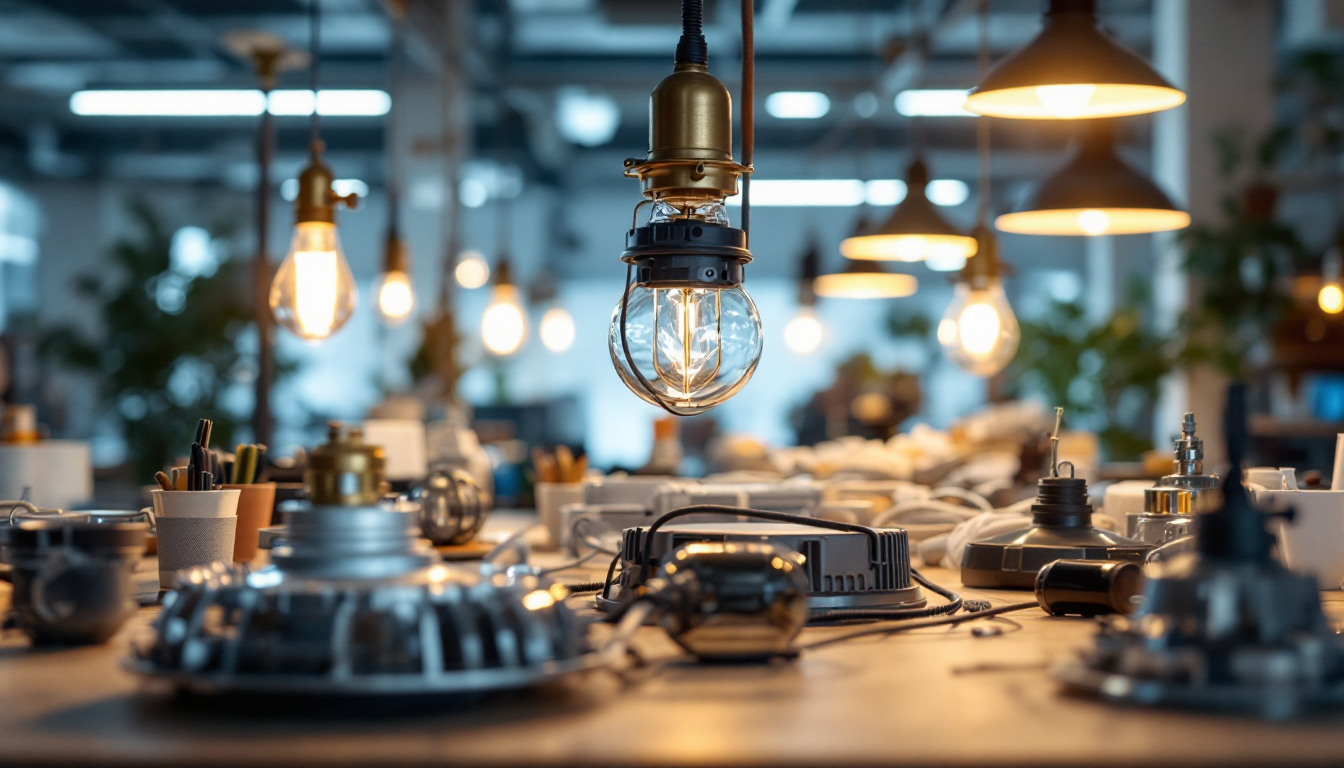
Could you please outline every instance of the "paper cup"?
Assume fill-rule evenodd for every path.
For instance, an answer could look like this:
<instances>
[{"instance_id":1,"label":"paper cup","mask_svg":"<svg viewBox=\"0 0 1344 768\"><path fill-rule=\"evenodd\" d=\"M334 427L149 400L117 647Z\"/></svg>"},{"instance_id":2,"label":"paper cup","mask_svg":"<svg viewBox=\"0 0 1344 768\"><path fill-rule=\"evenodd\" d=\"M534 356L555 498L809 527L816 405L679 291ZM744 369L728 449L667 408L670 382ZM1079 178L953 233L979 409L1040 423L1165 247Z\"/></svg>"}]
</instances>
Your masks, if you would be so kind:
<instances>
[{"instance_id":1,"label":"paper cup","mask_svg":"<svg viewBox=\"0 0 1344 768\"><path fill-rule=\"evenodd\" d=\"M1314 575L1321 590L1338 590L1344 582L1344 491L1326 490L1304 491L1260 491L1255 494L1256 501L1268 511L1280 511L1291 508L1294 512L1294 520L1278 525L1279 553L1283 564L1294 572Z\"/></svg>"},{"instance_id":2,"label":"paper cup","mask_svg":"<svg viewBox=\"0 0 1344 768\"><path fill-rule=\"evenodd\" d=\"M237 515L241 492L236 489L209 491L164 491L160 489L152 492L157 525L160 586L166 588L172 587L176 571L192 567L208 565L215 562L232 562L238 522Z\"/></svg>"},{"instance_id":3,"label":"paper cup","mask_svg":"<svg viewBox=\"0 0 1344 768\"><path fill-rule=\"evenodd\" d=\"M237 489L241 493L237 509L237 524L233 555L233 561L239 563L250 563L255 557L258 550L260 530L271 525L275 502L276 486L274 482L249 484L229 484L224 486L225 490Z\"/></svg>"}]
</instances>

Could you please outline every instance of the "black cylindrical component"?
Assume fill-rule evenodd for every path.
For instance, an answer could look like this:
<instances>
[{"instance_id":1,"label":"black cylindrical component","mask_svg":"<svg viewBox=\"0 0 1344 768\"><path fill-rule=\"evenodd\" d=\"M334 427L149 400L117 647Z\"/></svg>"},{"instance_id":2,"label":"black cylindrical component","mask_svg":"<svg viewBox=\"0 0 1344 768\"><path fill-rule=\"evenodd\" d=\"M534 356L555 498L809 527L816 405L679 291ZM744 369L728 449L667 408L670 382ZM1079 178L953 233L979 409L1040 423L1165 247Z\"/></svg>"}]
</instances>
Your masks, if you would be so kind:
<instances>
[{"instance_id":1,"label":"black cylindrical component","mask_svg":"<svg viewBox=\"0 0 1344 768\"><path fill-rule=\"evenodd\" d=\"M694 288L731 288L740 285L744 279L743 266L751 261L751 254L745 247L745 236L742 230L715 224L691 220L654 223L628 231L622 260L637 265L636 282L642 287L665 288L679 287Z\"/></svg>"},{"instance_id":2,"label":"black cylindrical component","mask_svg":"<svg viewBox=\"0 0 1344 768\"><path fill-rule=\"evenodd\" d=\"M1089 501L1087 483L1083 478L1063 477L1048 477L1039 479L1037 502L1031 507L1034 520L1038 524L1083 527L1090 527L1093 509Z\"/></svg>"},{"instance_id":3,"label":"black cylindrical component","mask_svg":"<svg viewBox=\"0 0 1344 768\"><path fill-rule=\"evenodd\" d=\"M1056 560L1046 565L1038 572L1035 582L1035 594L1038 604L1048 613L1059 616L1066 615L1096 616L1116 613L1127 614L1136 609L1144 588L1144 578L1141 566L1132 562L1077 560Z\"/></svg>"},{"instance_id":4,"label":"black cylindrical component","mask_svg":"<svg viewBox=\"0 0 1344 768\"><path fill-rule=\"evenodd\" d=\"M1084 13L1095 15L1097 10L1097 0L1042 0L1042 10L1045 15L1061 13Z\"/></svg>"},{"instance_id":5,"label":"black cylindrical component","mask_svg":"<svg viewBox=\"0 0 1344 768\"><path fill-rule=\"evenodd\" d=\"M708 58L706 41L702 33L703 0L682 0L682 33L676 49L675 63L683 63L707 65Z\"/></svg>"}]
</instances>

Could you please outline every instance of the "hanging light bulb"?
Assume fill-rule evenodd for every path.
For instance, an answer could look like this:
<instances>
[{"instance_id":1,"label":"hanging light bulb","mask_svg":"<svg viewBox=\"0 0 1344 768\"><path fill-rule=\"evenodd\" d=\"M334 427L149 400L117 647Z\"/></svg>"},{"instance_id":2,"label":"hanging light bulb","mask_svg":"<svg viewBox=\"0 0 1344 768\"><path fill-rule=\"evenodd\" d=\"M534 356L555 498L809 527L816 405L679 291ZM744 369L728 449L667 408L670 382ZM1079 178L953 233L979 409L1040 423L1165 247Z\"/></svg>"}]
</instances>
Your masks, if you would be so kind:
<instances>
[{"instance_id":1,"label":"hanging light bulb","mask_svg":"<svg viewBox=\"0 0 1344 768\"><path fill-rule=\"evenodd\" d=\"M626 160L626 175L640 178L644 196L654 204L648 224L631 228L626 237L627 288L613 311L608 337L610 355L620 378L637 396L678 416L707 412L740 391L755 370L763 347L760 314L743 288L744 266L752 257L747 248L746 222L750 208L745 194L742 209L744 229L731 228L724 199L737 193L738 180L752 168L732 160L731 99L725 86L707 71L707 50L701 30L702 2L683 0L683 31L676 51L674 71L651 94L650 150L644 158ZM743 160L750 164L752 123L748 106L743 117ZM744 36L744 104L750 104L750 38ZM749 21L749 4L743 4L744 21Z\"/></svg>"},{"instance_id":2,"label":"hanging light bulb","mask_svg":"<svg viewBox=\"0 0 1344 768\"><path fill-rule=\"evenodd\" d=\"M1044 180L1018 211L1000 215L994 222L998 230L1020 234L1093 236L1135 234L1175 230L1188 226L1191 220L1189 214L1177 208L1166 194L1152 181L1129 166L1115 154L1113 124L1108 120L1092 120L1083 128L1076 153L1062 168Z\"/></svg>"},{"instance_id":3,"label":"hanging light bulb","mask_svg":"<svg viewBox=\"0 0 1344 768\"><path fill-rule=\"evenodd\" d=\"M473 250L469 250L462 253L454 270L455 279L461 287L468 289L476 289L488 284L490 277L490 267L480 252Z\"/></svg>"},{"instance_id":4,"label":"hanging light bulb","mask_svg":"<svg viewBox=\"0 0 1344 768\"><path fill-rule=\"evenodd\" d=\"M954 297L937 328L937 339L950 359L963 370L978 376L991 376L1002 370L1014 357L1020 342L1020 328L1003 289L996 237L987 227L979 226L975 229L980 250L961 272L954 293Z\"/></svg>"},{"instance_id":5,"label":"hanging light bulb","mask_svg":"<svg viewBox=\"0 0 1344 768\"><path fill-rule=\"evenodd\" d=\"M415 297L409 274L409 261L405 247L393 228L388 234L385 244L383 268L379 281L378 294L378 303L380 315L385 323L393 326L401 324L410 316L415 306Z\"/></svg>"},{"instance_id":6,"label":"hanging light bulb","mask_svg":"<svg viewBox=\"0 0 1344 768\"><path fill-rule=\"evenodd\" d=\"M392 327L403 323L411 314L415 306L414 290L410 278L410 261L406 247L399 235L400 191L400 162L395 143L398 133L400 68L404 37L405 7L403 1L388 4L394 23L394 33L389 55L389 93L394 95L386 130L386 153L388 168L388 211L389 220L377 293L379 313L384 323Z\"/></svg>"},{"instance_id":7,"label":"hanging light bulb","mask_svg":"<svg viewBox=\"0 0 1344 768\"><path fill-rule=\"evenodd\" d=\"M1326 253L1323 259L1322 279L1323 283L1318 292L1317 301L1321 310L1328 314L1338 314L1344 310L1344 291L1339 284L1339 276L1341 265L1341 254L1338 247L1332 247Z\"/></svg>"},{"instance_id":8,"label":"hanging light bulb","mask_svg":"<svg viewBox=\"0 0 1344 768\"><path fill-rule=\"evenodd\" d=\"M336 206L342 204L353 210L358 199L354 193L342 197L333 191L334 174L321 158L326 145L321 141L318 111L314 108L310 125L310 164L300 173L295 201L295 227L290 249L272 281L268 303L278 324L302 338L314 341L325 339L345 325L354 311L358 298L358 290L339 243L335 212ZM314 1L310 6L311 42L310 88L315 95L318 91L320 52L320 4Z\"/></svg>"},{"instance_id":9,"label":"hanging light bulb","mask_svg":"<svg viewBox=\"0 0 1344 768\"><path fill-rule=\"evenodd\" d=\"M539 334L544 346L553 353L561 353L569 350L575 339L575 326L571 315L565 308L557 306L549 309L543 315L539 329Z\"/></svg>"},{"instance_id":10,"label":"hanging light bulb","mask_svg":"<svg viewBox=\"0 0 1344 768\"><path fill-rule=\"evenodd\" d=\"M931 264L962 263L975 252L976 242L974 238L964 235L944 219L926 195L929 173L926 165L918 157L910 165L907 172L907 195L883 224L873 230L847 238L840 244L841 253L850 259L912 262L929 260Z\"/></svg>"},{"instance_id":11,"label":"hanging light bulb","mask_svg":"<svg viewBox=\"0 0 1344 768\"><path fill-rule=\"evenodd\" d=\"M499 356L512 355L520 349L526 336L526 321L519 290L512 280L509 262L502 256L497 267L489 305L482 318L481 334L483 342L488 351Z\"/></svg>"},{"instance_id":12,"label":"hanging light bulb","mask_svg":"<svg viewBox=\"0 0 1344 768\"><path fill-rule=\"evenodd\" d=\"M1169 109L1183 103L1186 97L1140 57L1123 47L1097 24L1096 0L1045 0L1044 28L1036 38L995 65L970 93L965 103L966 110L987 116L1026 119L1079 119L1141 114Z\"/></svg>"},{"instance_id":13,"label":"hanging light bulb","mask_svg":"<svg viewBox=\"0 0 1344 768\"><path fill-rule=\"evenodd\" d=\"M335 219L335 206L342 203L353 209L358 198L354 195L338 196L332 189L333 174L321 159L321 141L313 143L311 164L300 174L294 231L290 249L272 281L269 299L271 309L277 323L301 338L313 341L325 339L343 327L353 313L358 299L358 290L340 245Z\"/></svg>"},{"instance_id":14,"label":"hanging light bulb","mask_svg":"<svg viewBox=\"0 0 1344 768\"><path fill-rule=\"evenodd\" d=\"M810 355L818 349L824 337L824 327L815 312L816 296L813 283L818 276L820 253L814 238L812 244L800 260L798 292L799 313L784 327L784 340L790 350L799 355Z\"/></svg>"}]
</instances>

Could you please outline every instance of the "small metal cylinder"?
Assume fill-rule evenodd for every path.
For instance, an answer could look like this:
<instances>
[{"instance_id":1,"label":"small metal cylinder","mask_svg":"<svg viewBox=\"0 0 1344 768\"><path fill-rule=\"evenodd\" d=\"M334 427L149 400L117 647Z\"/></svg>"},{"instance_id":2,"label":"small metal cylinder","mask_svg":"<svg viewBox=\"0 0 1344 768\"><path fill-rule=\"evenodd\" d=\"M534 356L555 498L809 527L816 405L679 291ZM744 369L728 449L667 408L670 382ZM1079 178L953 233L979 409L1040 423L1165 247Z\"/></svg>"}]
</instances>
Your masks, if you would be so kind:
<instances>
[{"instance_id":1,"label":"small metal cylinder","mask_svg":"<svg viewBox=\"0 0 1344 768\"><path fill-rule=\"evenodd\" d=\"M1127 614L1136 609L1143 590L1145 580L1140 566L1132 562L1076 560L1057 560L1046 565L1038 572L1035 582L1035 594L1038 604L1048 613L1059 616L1066 615L1096 616L1116 613Z\"/></svg>"},{"instance_id":2,"label":"small metal cylinder","mask_svg":"<svg viewBox=\"0 0 1344 768\"><path fill-rule=\"evenodd\" d=\"M366 506L376 504L388 488L384 475L385 457L383 447L363 443L361 430L347 427L338 422L330 422L329 427L328 442L315 448L310 454L304 478L309 499L315 506Z\"/></svg>"}]
</instances>

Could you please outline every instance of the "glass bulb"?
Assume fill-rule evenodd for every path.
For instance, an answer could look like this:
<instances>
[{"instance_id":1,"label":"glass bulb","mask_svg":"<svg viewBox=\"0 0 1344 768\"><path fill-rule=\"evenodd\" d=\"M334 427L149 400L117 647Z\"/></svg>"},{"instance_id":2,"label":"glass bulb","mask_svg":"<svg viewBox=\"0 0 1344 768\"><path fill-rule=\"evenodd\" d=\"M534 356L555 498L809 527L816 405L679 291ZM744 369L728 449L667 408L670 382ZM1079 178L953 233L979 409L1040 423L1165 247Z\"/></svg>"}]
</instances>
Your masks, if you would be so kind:
<instances>
[{"instance_id":1,"label":"glass bulb","mask_svg":"<svg viewBox=\"0 0 1344 768\"><path fill-rule=\"evenodd\" d=\"M489 265L479 252L473 251L468 251L463 253L454 271L455 278L460 286L467 289L476 289L485 285L489 280L491 274Z\"/></svg>"},{"instance_id":2,"label":"glass bulb","mask_svg":"<svg viewBox=\"0 0 1344 768\"><path fill-rule=\"evenodd\" d=\"M1090 101L1097 90L1097 86L1092 84L1063 84L1037 86L1034 92L1047 113L1056 118L1076 118L1082 116L1087 110Z\"/></svg>"},{"instance_id":3,"label":"glass bulb","mask_svg":"<svg viewBox=\"0 0 1344 768\"><path fill-rule=\"evenodd\" d=\"M1329 314L1337 314L1344 310L1344 291L1337 282L1329 282L1322 286L1318 294L1318 304L1321 310Z\"/></svg>"},{"instance_id":4,"label":"glass bulb","mask_svg":"<svg viewBox=\"0 0 1344 768\"><path fill-rule=\"evenodd\" d=\"M575 339L575 328L573 320L569 312L561 307L553 307L545 312L540 323L539 334L543 344L550 352L559 353L569 350Z\"/></svg>"},{"instance_id":5,"label":"glass bulb","mask_svg":"<svg viewBox=\"0 0 1344 768\"><path fill-rule=\"evenodd\" d=\"M627 357L621 333L621 303L616 304L609 332L609 351L619 376L634 393L653 405L659 403L634 373L631 361L666 405L679 415L701 414L729 399L747 383L758 364L763 345L761 318L752 300L741 287L717 289L685 288L649 288L634 285L629 293L624 341L630 349Z\"/></svg>"},{"instance_id":6,"label":"glass bulb","mask_svg":"<svg viewBox=\"0 0 1344 768\"><path fill-rule=\"evenodd\" d=\"M277 323L303 339L321 341L343 327L353 313L358 299L358 290L347 262L342 252L334 222L308 222L296 223L290 251L277 272L271 286L269 303Z\"/></svg>"},{"instance_id":7,"label":"glass bulb","mask_svg":"<svg viewBox=\"0 0 1344 768\"><path fill-rule=\"evenodd\" d=\"M414 292L408 275L401 271L383 273L378 291L378 301L380 314L388 325L397 325L403 322L409 317L415 306Z\"/></svg>"},{"instance_id":8,"label":"glass bulb","mask_svg":"<svg viewBox=\"0 0 1344 768\"><path fill-rule=\"evenodd\" d=\"M803 307L799 312L784 328L784 337L786 344L796 355L809 355L818 349L823 339L823 326L811 307Z\"/></svg>"},{"instance_id":9,"label":"glass bulb","mask_svg":"<svg viewBox=\"0 0 1344 768\"><path fill-rule=\"evenodd\" d=\"M505 356L513 354L521 347L526 334L526 323L519 292L516 286L511 284L497 284L492 290L491 302L482 318L482 339L487 349L495 355Z\"/></svg>"},{"instance_id":10,"label":"glass bulb","mask_svg":"<svg viewBox=\"0 0 1344 768\"><path fill-rule=\"evenodd\" d=\"M939 324L937 332L938 340L951 360L965 371L980 376L991 376L999 372L1013 359L1020 341L1020 331L1018 323L1000 283L996 281L985 289L973 289L965 283L958 283L952 301Z\"/></svg>"}]
</instances>

